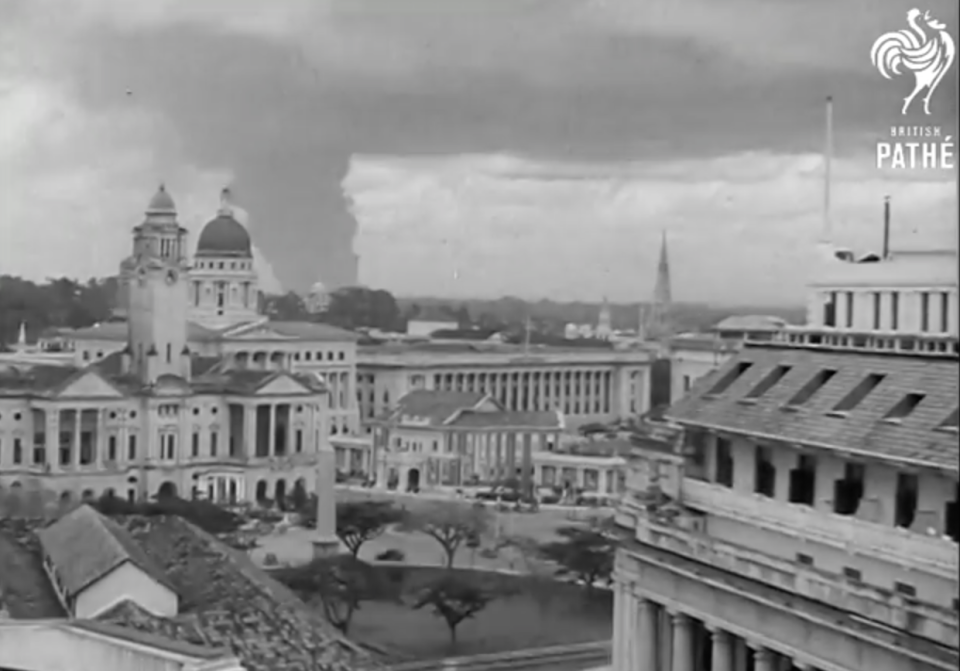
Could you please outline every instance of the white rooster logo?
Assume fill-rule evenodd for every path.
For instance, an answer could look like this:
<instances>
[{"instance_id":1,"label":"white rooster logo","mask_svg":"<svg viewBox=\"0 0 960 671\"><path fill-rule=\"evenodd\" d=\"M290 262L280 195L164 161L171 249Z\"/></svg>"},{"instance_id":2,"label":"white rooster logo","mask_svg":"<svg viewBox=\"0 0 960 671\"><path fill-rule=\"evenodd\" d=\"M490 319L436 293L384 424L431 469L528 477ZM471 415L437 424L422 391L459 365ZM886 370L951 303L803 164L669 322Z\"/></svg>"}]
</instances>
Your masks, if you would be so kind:
<instances>
[{"instance_id":1,"label":"white rooster logo","mask_svg":"<svg viewBox=\"0 0 960 671\"><path fill-rule=\"evenodd\" d=\"M905 98L902 113L906 114L911 103L921 90L926 89L926 94L923 99L924 114L930 115L929 100L953 62L956 54L955 44L945 25L930 16L929 11L921 14L920 10L914 8L907 12L907 22L911 29L887 33L878 38L871 49L871 61L883 77L891 80L891 75L901 75L901 65L914 73L915 85L911 94ZM920 17L933 34L928 36L919 24Z\"/></svg>"}]
</instances>

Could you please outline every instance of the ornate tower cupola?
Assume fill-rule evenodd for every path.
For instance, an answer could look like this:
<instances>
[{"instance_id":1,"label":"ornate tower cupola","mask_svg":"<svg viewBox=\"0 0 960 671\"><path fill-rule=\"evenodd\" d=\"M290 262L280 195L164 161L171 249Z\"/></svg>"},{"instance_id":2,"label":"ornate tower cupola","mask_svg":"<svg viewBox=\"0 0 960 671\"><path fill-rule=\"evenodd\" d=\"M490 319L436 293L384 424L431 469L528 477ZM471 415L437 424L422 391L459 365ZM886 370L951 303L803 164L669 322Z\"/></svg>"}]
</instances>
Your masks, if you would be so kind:
<instances>
[{"instance_id":1,"label":"ornate tower cupola","mask_svg":"<svg viewBox=\"0 0 960 671\"><path fill-rule=\"evenodd\" d=\"M237 220L230 190L226 188L221 191L220 206L215 217L205 225L199 237L191 275L191 282L189 299L191 320L209 328L220 329L258 319L258 279L254 265L251 237L245 227Z\"/></svg>"},{"instance_id":2,"label":"ornate tower cupola","mask_svg":"<svg viewBox=\"0 0 960 671\"><path fill-rule=\"evenodd\" d=\"M162 184L146 208L144 221L133 229L133 254L121 264L121 280L127 304L130 370L146 384L153 384L159 376L167 374L190 379L190 357L187 339L187 230L179 225L175 203Z\"/></svg>"}]
</instances>

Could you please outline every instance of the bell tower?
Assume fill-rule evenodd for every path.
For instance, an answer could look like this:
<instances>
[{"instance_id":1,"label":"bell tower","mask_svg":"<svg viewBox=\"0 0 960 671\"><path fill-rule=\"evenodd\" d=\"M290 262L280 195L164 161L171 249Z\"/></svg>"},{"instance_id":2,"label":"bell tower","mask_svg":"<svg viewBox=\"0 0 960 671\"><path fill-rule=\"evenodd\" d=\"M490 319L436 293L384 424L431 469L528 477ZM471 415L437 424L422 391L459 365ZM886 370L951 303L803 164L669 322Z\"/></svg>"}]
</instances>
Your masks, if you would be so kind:
<instances>
[{"instance_id":1,"label":"bell tower","mask_svg":"<svg viewBox=\"0 0 960 671\"><path fill-rule=\"evenodd\" d=\"M133 254L122 264L121 275L128 305L128 341L130 372L136 374L144 384L153 384L160 375L170 374L190 379L190 355L187 338L188 279L187 230L179 225L174 202L162 184L149 203L143 223L133 229Z\"/></svg>"}]
</instances>

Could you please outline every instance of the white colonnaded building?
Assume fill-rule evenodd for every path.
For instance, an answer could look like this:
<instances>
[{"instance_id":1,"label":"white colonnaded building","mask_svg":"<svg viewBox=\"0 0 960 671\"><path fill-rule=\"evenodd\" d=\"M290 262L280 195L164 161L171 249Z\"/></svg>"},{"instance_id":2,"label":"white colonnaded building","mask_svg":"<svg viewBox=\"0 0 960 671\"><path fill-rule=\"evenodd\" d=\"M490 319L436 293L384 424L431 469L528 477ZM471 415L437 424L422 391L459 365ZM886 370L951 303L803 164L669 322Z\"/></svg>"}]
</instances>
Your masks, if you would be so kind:
<instances>
[{"instance_id":1,"label":"white colonnaded building","mask_svg":"<svg viewBox=\"0 0 960 671\"><path fill-rule=\"evenodd\" d=\"M626 538L618 551L615 573L614 671L945 671L958 665L958 539L960 535L958 452L958 329L957 252L887 252L855 260L847 251L829 249L809 292L807 325L780 328L773 337L750 338L736 346L707 347L698 365L716 369L702 377L691 373L689 388L665 413L680 437L667 449L639 448L632 453L626 495L616 519Z\"/></svg>"}]
</instances>

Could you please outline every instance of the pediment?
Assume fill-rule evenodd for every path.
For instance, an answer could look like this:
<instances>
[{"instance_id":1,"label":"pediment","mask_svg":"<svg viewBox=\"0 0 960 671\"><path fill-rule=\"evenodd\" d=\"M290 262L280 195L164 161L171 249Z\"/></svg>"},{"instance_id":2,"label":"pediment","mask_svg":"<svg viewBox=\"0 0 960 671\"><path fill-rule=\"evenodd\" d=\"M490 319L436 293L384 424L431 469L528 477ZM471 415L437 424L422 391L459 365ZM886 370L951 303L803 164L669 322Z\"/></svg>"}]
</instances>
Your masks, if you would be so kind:
<instances>
[{"instance_id":1,"label":"pediment","mask_svg":"<svg viewBox=\"0 0 960 671\"><path fill-rule=\"evenodd\" d=\"M257 390L256 395L293 395L314 394L315 392L294 379L286 375L282 375L269 381Z\"/></svg>"},{"instance_id":2,"label":"pediment","mask_svg":"<svg viewBox=\"0 0 960 671\"><path fill-rule=\"evenodd\" d=\"M499 412L503 410L491 397L487 397L473 408L474 412L488 413Z\"/></svg>"},{"instance_id":3,"label":"pediment","mask_svg":"<svg viewBox=\"0 0 960 671\"><path fill-rule=\"evenodd\" d=\"M79 377L67 383L60 391L54 395L58 398L122 398L123 394L113 385L96 372L91 370L85 372Z\"/></svg>"}]
</instances>

